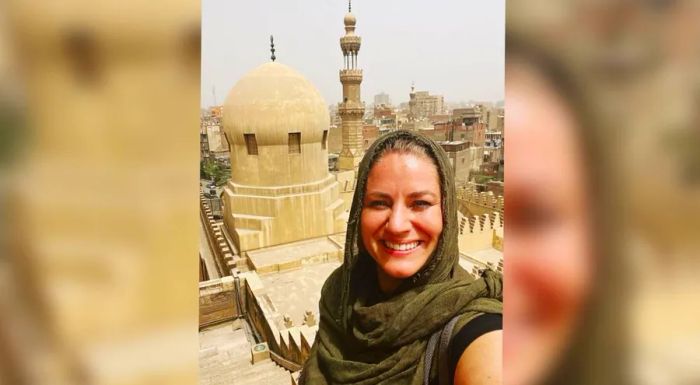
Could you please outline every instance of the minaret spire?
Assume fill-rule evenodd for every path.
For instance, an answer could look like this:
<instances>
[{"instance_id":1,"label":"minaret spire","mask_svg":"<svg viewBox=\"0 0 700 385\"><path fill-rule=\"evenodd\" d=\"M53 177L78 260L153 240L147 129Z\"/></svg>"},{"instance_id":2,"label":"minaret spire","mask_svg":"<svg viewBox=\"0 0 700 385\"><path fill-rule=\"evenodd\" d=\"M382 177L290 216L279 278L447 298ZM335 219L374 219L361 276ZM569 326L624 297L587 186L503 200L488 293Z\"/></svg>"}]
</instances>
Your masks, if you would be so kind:
<instances>
[{"instance_id":1,"label":"minaret spire","mask_svg":"<svg viewBox=\"0 0 700 385\"><path fill-rule=\"evenodd\" d=\"M273 35L270 35L271 56L271 60L274 62L276 60L274 44Z\"/></svg>"}]
</instances>

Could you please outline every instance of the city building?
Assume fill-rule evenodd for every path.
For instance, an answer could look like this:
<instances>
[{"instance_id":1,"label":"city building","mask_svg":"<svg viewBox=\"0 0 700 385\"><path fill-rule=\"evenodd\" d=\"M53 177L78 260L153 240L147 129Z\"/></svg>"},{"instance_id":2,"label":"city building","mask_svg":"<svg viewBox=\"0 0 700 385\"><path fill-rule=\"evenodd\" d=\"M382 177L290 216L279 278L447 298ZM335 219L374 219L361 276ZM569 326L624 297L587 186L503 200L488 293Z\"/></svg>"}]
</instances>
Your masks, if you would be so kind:
<instances>
[{"instance_id":1,"label":"city building","mask_svg":"<svg viewBox=\"0 0 700 385\"><path fill-rule=\"evenodd\" d=\"M455 180L458 184L469 181L471 174L479 171L483 161L483 147L475 147L469 142L460 140L454 141L436 141L445 151L450 159L455 175Z\"/></svg>"},{"instance_id":2,"label":"city building","mask_svg":"<svg viewBox=\"0 0 700 385\"><path fill-rule=\"evenodd\" d=\"M409 118L412 120L419 120L427 118L430 116L441 114L444 112L444 98L440 95L430 95L428 91L415 91L415 86L412 85L410 94L409 107Z\"/></svg>"},{"instance_id":3,"label":"city building","mask_svg":"<svg viewBox=\"0 0 700 385\"><path fill-rule=\"evenodd\" d=\"M373 109L373 120L374 124L380 127L393 128L397 128L397 116L396 112L393 107L387 105L381 104L383 105L375 105Z\"/></svg>"},{"instance_id":4,"label":"city building","mask_svg":"<svg viewBox=\"0 0 700 385\"><path fill-rule=\"evenodd\" d=\"M380 133L379 127L375 125L364 125L363 130L364 150L366 151L378 137Z\"/></svg>"},{"instance_id":5,"label":"city building","mask_svg":"<svg viewBox=\"0 0 700 385\"><path fill-rule=\"evenodd\" d=\"M486 139L484 145L484 162L495 162L497 163L503 160L503 148L502 133L497 131L488 131L485 133Z\"/></svg>"},{"instance_id":6,"label":"city building","mask_svg":"<svg viewBox=\"0 0 700 385\"><path fill-rule=\"evenodd\" d=\"M472 161L470 157L471 153L469 143L464 141L438 141L438 143L447 154L454 172L455 180L456 184L467 182L469 179L471 169Z\"/></svg>"},{"instance_id":7,"label":"city building","mask_svg":"<svg viewBox=\"0 0 700 385\"><path fill-rule=\"evenodd\" d=\"M389 95L383 92L374 96L374 106L381 106L379 105L387 106L391 106L391 100Z\"/></svg>"},{"instance_id":8,"label":"city building","mask_svg":"<svg viewBox=\"0 0 700 385\"><path fill-rule=\"evenodd\" d=\"M468 126L472 125L481 121L481 112L479 107L473 106L474 107L457 108L453 109L452 113L452 117L455 121L459 121L463 123Z\"/></svg>"}]
</instances>

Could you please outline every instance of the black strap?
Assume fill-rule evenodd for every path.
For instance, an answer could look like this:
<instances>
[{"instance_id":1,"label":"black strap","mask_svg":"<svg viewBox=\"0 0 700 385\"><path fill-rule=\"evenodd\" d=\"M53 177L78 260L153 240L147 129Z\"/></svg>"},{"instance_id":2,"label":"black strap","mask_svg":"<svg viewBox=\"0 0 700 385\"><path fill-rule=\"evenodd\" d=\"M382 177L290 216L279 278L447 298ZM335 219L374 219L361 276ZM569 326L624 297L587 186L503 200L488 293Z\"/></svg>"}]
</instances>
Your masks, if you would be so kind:
<instances>
[{"instance_id":1,"label":"black strap","mask_svg":"<svg viewBox=\"0 0 700 385\"><path fill-rule=\"evenodd\" d=\"M424 360L424 378L423 385L430 385L430 373L432 366L432 362L433 356L437 342L441 332L441 330L438 330L432 334L429 340L426 348L426 352Z\"/></svg>"},{"instance_id":2,"label":"black strap","mask_svg":"<svg viewBox=\"0 0 700 385\"><path fill-rule=\"evenodd\" d=\"M452 333L459 318L459 316L457 316L452 319L448 323L443 329L440 340L440 348L438 358L439 365L438 384L441 385L451 385L453 381L452 380L454 376L449 376L448 353L451 342Z\"/></svg>"},{"instance_id":3,"label":"black strap","mask_svg":"<svg viewBox=\"0 0 700 385\"><path fill-rule=\"evenodd\" d=\"M447 323L443 328L438 330L432 334L427 344L424 365L424 376L423 385L430 385L430 372L432 368L432 362L434 354L438 353L438 385L449 385L453 384L456 366L464 350L476 339L482 335L492 331L502 329L502 315L485 313L476 317L463 326L455 336L451 338L455 325L461 315L456 316Z\"/></svg>"}]
</instances>

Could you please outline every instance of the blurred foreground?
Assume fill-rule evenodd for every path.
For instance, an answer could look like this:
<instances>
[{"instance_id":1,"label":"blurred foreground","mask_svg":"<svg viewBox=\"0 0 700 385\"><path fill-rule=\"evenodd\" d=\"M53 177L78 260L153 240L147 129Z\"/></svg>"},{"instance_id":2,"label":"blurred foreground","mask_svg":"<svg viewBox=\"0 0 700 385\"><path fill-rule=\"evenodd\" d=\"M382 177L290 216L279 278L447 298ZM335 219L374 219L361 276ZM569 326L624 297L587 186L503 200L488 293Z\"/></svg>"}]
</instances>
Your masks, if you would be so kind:
<instances>
[{"instance_id":1,"label":"blurred foreground","mask_svg":"<svg viewBox=\"0 0 700 385\"><path fill-rule=\"evenodd\" d=\"M2 122L0 129L0 285L0 384L191 384L197 382L197 260L199 72L199 2L106 1L24 2L11 0L3 3L0 12L0 82Z\"/></svg>"},{"instance_id":2,"label":"blurred foreground","mask_svg":"<svg viewBox=\"0 0 700 385\"><path fill-rule=\"evenodd\" d=\"M690 0L664 1L511 1L507 9L506 151L506 280L506 352L513 346L513 356L504 360L508 384L573 383L700 384L700 287L699 274L700 228L700 45L700 3ZM547 191L571 162L580 166L586 211L579 215L591 221L581 229L590 246L561 242L555 260L541 260L547 249L524 261L524 243L515 243L519 237L534 244L548 236L553 239L571 239L566 211L547 217L536 203L522 207L522 194L512 195L518 178L546 152L553 155L543 183L534 189L547 207L575 208L577 203L556 201L560 191ZM516 161L527 147L532 148L530 164L524 165ZM529 136L518 132L532 124ZM558 128L571 131L561 138ZM545 337L524 343L534 335ZM569 135L577 145L569 147ZM529 314L525 309L544 309ZM528 268L525 263L542 265Z\"/></svg>"}]
</instances>

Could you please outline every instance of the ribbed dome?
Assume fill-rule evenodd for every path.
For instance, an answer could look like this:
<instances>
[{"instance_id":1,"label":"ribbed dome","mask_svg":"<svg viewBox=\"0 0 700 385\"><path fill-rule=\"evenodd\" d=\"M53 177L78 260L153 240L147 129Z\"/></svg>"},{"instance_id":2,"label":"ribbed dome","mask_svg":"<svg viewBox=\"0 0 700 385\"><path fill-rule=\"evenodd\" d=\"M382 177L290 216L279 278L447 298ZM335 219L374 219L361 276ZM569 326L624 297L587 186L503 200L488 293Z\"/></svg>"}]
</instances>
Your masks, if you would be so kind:
<instances>
[{"instance_id":1,"label":"ribbed dome","mask_svg":"<svg viewBox=\"0 0 700 385\"><path fill-rule=\"evenodd\" d=\"M300 74L288 66L275 62L268 62L257 67L242 77L230 91L223 107L223 125L230 141L234 144L245 145L244 133L256 133L257 146L278 145L288 145L288 133L301 132L301 143L322 142L323 132L329 125L329 113L325 102L316 88Z\"/></svg>"}]
</instances>

